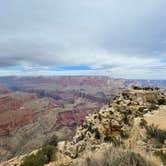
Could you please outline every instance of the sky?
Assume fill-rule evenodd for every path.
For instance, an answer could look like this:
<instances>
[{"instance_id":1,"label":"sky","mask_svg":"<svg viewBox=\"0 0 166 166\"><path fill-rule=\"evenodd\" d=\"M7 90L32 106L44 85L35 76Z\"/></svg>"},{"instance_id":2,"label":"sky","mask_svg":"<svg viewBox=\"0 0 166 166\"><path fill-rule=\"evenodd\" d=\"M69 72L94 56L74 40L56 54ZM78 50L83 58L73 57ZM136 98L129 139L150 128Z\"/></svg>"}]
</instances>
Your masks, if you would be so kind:
<instances>
[{"instance_id":1,"label":"sky","mask_svg":"<svg viewBox=\"0 0 166 166\"><path fill-rule=\"evenodd\" d=\"M166 79L166 0L87 0L4 0L0 0L0 76L19 75L29 76L46 75L106 75L117 78L142 79Z\"/></svg>"}]
</instances>

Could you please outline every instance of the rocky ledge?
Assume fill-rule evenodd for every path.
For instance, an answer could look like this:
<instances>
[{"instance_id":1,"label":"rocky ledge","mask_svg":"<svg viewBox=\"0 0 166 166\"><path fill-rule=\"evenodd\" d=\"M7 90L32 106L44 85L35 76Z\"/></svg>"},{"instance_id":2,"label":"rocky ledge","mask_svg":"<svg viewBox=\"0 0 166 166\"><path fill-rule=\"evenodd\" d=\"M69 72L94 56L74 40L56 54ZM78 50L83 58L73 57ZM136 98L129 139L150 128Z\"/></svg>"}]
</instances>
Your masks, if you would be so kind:
<instances>
[{"instance_id":1,"label":"rocky ledge","mask_svg":"<svg viewBox=\"0 0 166 166\"><path fill-rule=\"evenodd\" d=\"M79 154L85 150L90 150L97 149L101 144L105 142L109 142L113 144L118 144L123 142L123 138L127 137L132 127L134 122L134 118L143 116L145 113L150 112L156 109L161 105L166 103L166 98L161 90L157 88L143 88L145 89L137 88L129 89L125 90L120 94L114 98L112 102L106 106L105 106L97 113L92 114L87 116L82 126L78 128L75 135L72 140L73 141L60 143L59 150L63 153L71 157L72 158L76 158Z\"/></svg>"}]
</instances>

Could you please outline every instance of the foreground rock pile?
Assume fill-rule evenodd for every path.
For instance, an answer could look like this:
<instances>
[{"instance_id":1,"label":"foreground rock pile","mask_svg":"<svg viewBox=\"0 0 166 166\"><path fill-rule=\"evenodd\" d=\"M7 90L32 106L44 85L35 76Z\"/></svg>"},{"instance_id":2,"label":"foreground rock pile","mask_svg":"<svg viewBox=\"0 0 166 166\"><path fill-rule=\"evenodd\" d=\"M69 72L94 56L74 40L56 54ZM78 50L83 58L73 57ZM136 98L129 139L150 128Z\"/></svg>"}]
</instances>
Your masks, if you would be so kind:
<instances>
[{"instance_id":1,"label":"foreground rock pile","mask_svg":"<svg viewBox=\"0 0 166 166\"><path fill-rule=\"evenodd\" d=\"M127 137L132 127L134 122L134 118L143 116L144 114L153 110L157 109L160 105L165 103L166 99L163 92L157 88L151 89L153 88L135 89L129 89L125 90L119 95L115 98L113 100L109 105L104 107L97 113L92 114L87 116L83 125L77 129L76 133L72 141L61 144L60 150L65 154L72 158L76 158L79 154L85 150L93 150L98 148L102 144L100 143L109 142L113 144L117 144L122 143L123 138Z\"/></svg>"}]
</instances>

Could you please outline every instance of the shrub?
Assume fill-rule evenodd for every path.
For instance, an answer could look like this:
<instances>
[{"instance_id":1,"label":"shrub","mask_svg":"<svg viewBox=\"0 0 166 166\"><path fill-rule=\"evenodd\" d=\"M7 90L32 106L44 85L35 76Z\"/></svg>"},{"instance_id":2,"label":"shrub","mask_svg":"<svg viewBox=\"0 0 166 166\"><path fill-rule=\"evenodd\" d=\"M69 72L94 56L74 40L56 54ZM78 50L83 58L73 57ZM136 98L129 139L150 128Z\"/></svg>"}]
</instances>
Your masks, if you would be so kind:
<instances>
[{"instance_id":1,"label":"shrub","mask_svg":"<svg viewBox=\"0 0 166 166\"><path fill-rule=\"evenodd\" d=\"M147 125L147 121L145 119L141 119L140 124L141 127L146 127Z\"/></svg>"},{"instance_id":2,"label":"shrub","mask_svg":"<svg viewBox=\"0 0 166 166\"><path fill-rule=\"evenodd\" d=\"M159 106L160 105L166 105L166 99L164 98L160 99L158 101Z\"/></svg>"},{"instance_id":3,"label":"shrub","mask_svg":"<svg viewBox=\"0 0 166 166\"><path fill-rule=\"evenodd\" d=\"M133 86L133 89L136 90L142 90L142 88L137 86Z\"/></svg>"},{"instance_id":4,"label":"shrub","mask_svg":"<svg viewBox=\"0 0 166 166\"><path fill-rule=\"evenodd\" d=\"M46 163L48 162L47 156L38 154L34 155L36 154L32 154L32 155L25 157L23 163L22 162L21 166L42 166Z\"/></svg>"},{"instance_id":5,"label":"shrub","mask_svg":"<svg viewBox=\"0 0 166 166\"><path fill-rule=\"evenodd\" d=\"M100 139L100 133L97 128L96 130L95 128L95 137L96 139Z\"/></svg>"},{"instance_id":6,"label":"shrub","mask_svg":"<svg viewBox=\"0 0 166 166\"><path fill-rule=\"evenodd\" d=\"M88 131L92 132L93 134L92 128L93 124L90 122L87 127Z\"/></svg>"},{"instance_id":7,"label":"shrub","mask_svg":"<svg viewBox=\"0 0 166 166\"><path fill-rule=\"evenodd\" d=\"M113 136L112 137L110 136L106 136L104 139L105 142L109 142L113 143L114 146L120 146L121 144L120 136L119 138L117 138Z\"/></svg>"},{"instance_id":8,"label":"shrub","mask_svg":"<svg viewBox=\"0 0 166 166\"><path fill-rule=\"evenodd\" d=\"M123 156L118 157L113 160L109 162L109 166L138 166L136 165L141 166L149 166L153 165L149 163L151 162L146 161L140 154L133 152L127 152L122 155Z\"/></svg>"},{"instance_id":9,"label":"shrub","mask_svg":"<svg viewBox=\"0 0 166 166\"><path fill-rule=\"evenodd\" d=\"M52 160L53 156L53 155L55 152L55 147L50 145L44 147L35 154L31 154L31 155L25 157L22 164L20 165L23 166L42 166L48 163Z\"/></svg>"},{"instance_id":10,"label":"shrub","mask_svg":"<svg viewBox=\"0 0 166 166\"><path fill-rule=\"evenodd\" d=\"M106 136L104 139L105 142L112 142L113 140L111 136Z\"/></svg>"},{"instance_id":11,"label":"shrub","mask_svg":"<svg viewBox=\"0 0 166 166\"><path fill-rule=\"evenodd\" d=\"M138 117L143 117L144 113L142 112L138 112L140 111L136 112L135 116Z\"/></svg>"},{"instance_id":12,"label":"shrub","mask_svg":"<svg viewBox=\"0 0 166 166\"><path fill-rule=\"evenodd\" d=\"M49 162L50 161L53 159L53 156L55 152L56 148L55 147L51 145L47 145L47 146L42 148L41 153L39 150L40 153L46 155Z\"/></svg>"},{"instance_id":13,"label":"shrub","mask_svg":"<svg viewBox=\"0 0 166 166\"><path fill-rule=\"evenodd\" d=\"M118 148L113 148L107 149L101 153L97 153L87 154L88 155L84 158L79 159L70 166L153 166L155 165L148 161L143 157L139 154L134 152L128 151L126 151L122 149Z\"/></svg>"},{"instance_id":14,"label":"shrub","mask_svg":"<svg viewBox=\"0 0 166 166\"><path fill-rule=\"evenodd\" d=\"M153 88L149 87L144 87L143 90L153 90Z\"/></svg>"},{"instance_id":15,"label":"shrub","mask_svg":"<svg viewBox=\"0 0 166 166\"><path fill-rule=\"evenodd\" d=\"M124 116L123 120L125 124L129 124L129 119L127 111L125 114L124 112Z\"/></svg>"},{"instance_id":16,"label":"shrub","mask_svg":"<svg viewBox=\"0 0 166 166\"><path fill-rule=\"evenodd\" d=\"M122 97L123 95L124 99L129 99L129 94L124 92L122 92Z\"/></svg>"},{"instance_id":17,"label":"shrub","mask_svg":"<svg viewBox=\"0 0 166 166\"><path fill-rule=\"evenodd\" d=\"M22 164L19 166L42 166L48 163L54 159L54 157L56 150L57 142L57 138L58 137L54 136L50 138L39 151L35 154L33 154L26 156L23 160Z\"/></svg>"},{"instance_id":18,"label":"shrub","mask_svg":"<svg viewBox=\"0 0 166 166\"><path fill-rule=\"evenodd\" d=\"M153 88L156 90L160 90L160 88L158 87Z\"/></svg>"},{"instance_id":19,"label":"shrub","mask_svg":"<svg viewBox=\"0 0 166 166\"><path fill-rule=\"evenodd\" d=\"M129 131L125 131L121 130L120 132L120 136L125 139L129 138Z\"/></svg>"},{"instance_id":20,"label":"shrub","mask_svg":"<svg viewBox=\"0 0 166 166\"><path fill-rule=\"evenodd\" d=\"M58 140L57 136L55 135L52 136L52 137L47 140L44 144L44 146L50 145L55 146L57 146Z\"/></svg>"},{"instance_id":21,"label":"shrub","mask_svg":"<svg viewBox=\"0 0 166 166\"><path fill-rule=\"evenodd\" d=\"M25 157L22 164L20 165L23 166L42 166L48 163L52 160L53 156L53 155L55 152L55 147L50 145L49 145L45 147L44 147L35 154L31 154L31 155Z\"/></svg>"},{"instance_id":22,"label":"shrub","mask_svg":"<svg viewBox=\"0 0 166 166\"><path fill-rule=\"evenodd\" d=\"M151 104L149 107L149 111L157 110L159 107L155 104Z\"/></svg>"},{"instance_id":23,"label":"shrub","mask_svg":"<svg viewBox=\"0 0 166 166\"><path fill-rule=\"evenodd\" d=\"M156 154L155 155L159 157L160 157L160 158L164 165L166 165L166 153L165 153L162 151L158 151L154 153Z\"/></svg>"},{"instance_id":24,"label":"shrub","mask_svg":"<svg viewBox=\"0 0 166 166\"><path fill-rule=\"evenodd\" d=\"M163 146L163 144L157 140L153 141L155 140L151 141L154 142L152 143L156 145L153 147L161 149Z\"/></svg>"},{"instance_id":25,"label":"shrub","mask_svg":"<svg viewBox=\"0 0 166 166\"><path fill-rule=\"evenodd\" d=\"M145 112L143 111L147 108L142 106L140 108L139 106L138 112L142 112L140 113Z\"/></svg>"},{"instance_id":26,"label":"shrub","mask_svg":"<svg viewBox=\"0 0 166 166\"><path fill-rule=\"evenodd\" d=\"M152 125L146 127L147 135L151 137L152 138L153 138L157 139L160 143L164 143L164 141L166 138L166 131L164 130L159 129L157 125L156 127L153 123Z\"/></svg>"}]
</instances>

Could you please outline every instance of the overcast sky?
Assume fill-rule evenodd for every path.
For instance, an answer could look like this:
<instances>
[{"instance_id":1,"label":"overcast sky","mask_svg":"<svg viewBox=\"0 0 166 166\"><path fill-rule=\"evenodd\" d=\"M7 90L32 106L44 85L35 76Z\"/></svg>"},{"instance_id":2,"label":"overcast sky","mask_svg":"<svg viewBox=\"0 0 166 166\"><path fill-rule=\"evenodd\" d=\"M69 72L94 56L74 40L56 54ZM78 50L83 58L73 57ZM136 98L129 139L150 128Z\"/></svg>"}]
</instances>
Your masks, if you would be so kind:
<instances>
[{"instance_id":1,"label":"overcast sky","mask_svg":"<svg viewBox=\"0 0 166 166\"><path fill-rule=\"evenodd\" d=\"M153 79L166 79L166 0L25 0L0 0L0 76L7 75L109 75L113 77Z\"/></svg>"}]
</instances>

